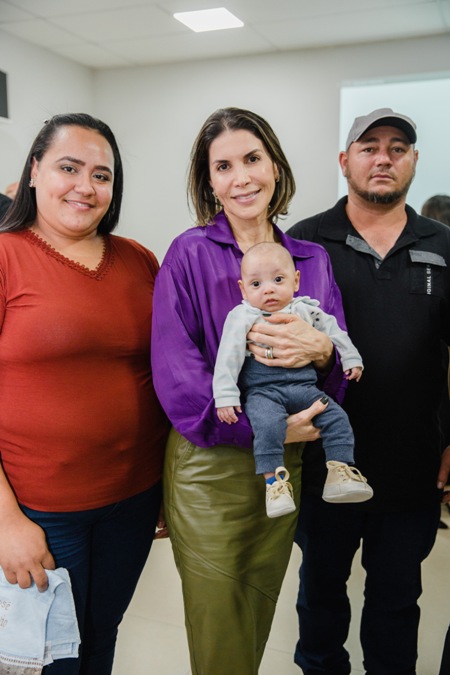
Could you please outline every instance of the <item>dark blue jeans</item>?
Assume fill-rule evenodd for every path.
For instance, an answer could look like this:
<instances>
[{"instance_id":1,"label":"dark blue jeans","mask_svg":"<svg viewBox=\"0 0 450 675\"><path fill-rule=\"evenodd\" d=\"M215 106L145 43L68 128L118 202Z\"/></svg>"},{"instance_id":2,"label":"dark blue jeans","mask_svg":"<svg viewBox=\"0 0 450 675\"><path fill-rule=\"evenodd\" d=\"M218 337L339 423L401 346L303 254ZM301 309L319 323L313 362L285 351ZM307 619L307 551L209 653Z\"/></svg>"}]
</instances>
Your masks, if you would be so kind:
<instances>
[{"instance_id":1,"label":"dark blue jeans","mask_svg":"<svg viewBox=\"0 0 450 675\"><path fill-rule=\"evenodd\" d=\"M25 514L44 529L49 547L57 566L67 568L70 574L81 639L80 658L61 659L44 668L45 675L111 675L118 627L130 602L153 541L161 499L160 483L149 490L131 498L106 507L86 511L61 513L41 512L22 507Z\"/></svg>"},{"instance_id":2,"label":"dark blue jeans","mask_svg":"<svg viewBox=\"0 0 450 675\"><path fill-rule=\"evenodd\" d=\"M441 663L439 673L439 675L448 675L450 672L450 625L446 635L444 646Z\"/></svg>"},{"instance_id":3,"label":"dark blue jeans","mask_svg":"<svg viewBox=\"0 0 450 675\"><path fill-rule=\"evenodd\" d=\"M420 612L417 601L422 592L421 579L421 563L430 552L434 543L440 514L440 504L426 509L401 513L367 513L351 504L328 504L319 497L304 494L301 501L299 518L295 540L302 549L303 557L300 573L300 586L297 604L300 634L294 659L306 675L349 675L351 671L349 655L344 646L349 630L351 612L346 586L354 556L362 541L362 564L366 572L365 593L360 636L364 657L364 665L367 675L414 675L416 671L418 627Z\"/></svg>"}]
</instances>

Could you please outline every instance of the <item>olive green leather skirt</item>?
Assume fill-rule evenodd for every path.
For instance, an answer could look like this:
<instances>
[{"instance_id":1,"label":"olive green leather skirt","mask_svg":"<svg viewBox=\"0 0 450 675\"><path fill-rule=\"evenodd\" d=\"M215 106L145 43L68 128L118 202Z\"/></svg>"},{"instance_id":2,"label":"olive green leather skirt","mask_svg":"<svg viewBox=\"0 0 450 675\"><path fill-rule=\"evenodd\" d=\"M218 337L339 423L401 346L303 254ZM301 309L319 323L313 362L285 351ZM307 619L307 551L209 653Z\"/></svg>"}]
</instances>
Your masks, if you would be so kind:
<instances>
[{"instance_id":1,"label":"olive green leather skirt","mask_svg":"<svg viewBox=\"0 0 450 675\"><path fill-rule=\"evenodd\" d=\"M257 675L270 630L280 589L290 557L298 512L273 519L267 518L265 506L265 483L263 477L255 475L255 463L251 451L234 446L218 446L206 449L195 446L172 429L167 446L164 479L165 514L177 567L182 581L186 627L191 659L192 675ZM290 444L285 447L285 465L289 472L297 508L299 503L301 470L301 444Z\"/></svg>"}]
</instances>

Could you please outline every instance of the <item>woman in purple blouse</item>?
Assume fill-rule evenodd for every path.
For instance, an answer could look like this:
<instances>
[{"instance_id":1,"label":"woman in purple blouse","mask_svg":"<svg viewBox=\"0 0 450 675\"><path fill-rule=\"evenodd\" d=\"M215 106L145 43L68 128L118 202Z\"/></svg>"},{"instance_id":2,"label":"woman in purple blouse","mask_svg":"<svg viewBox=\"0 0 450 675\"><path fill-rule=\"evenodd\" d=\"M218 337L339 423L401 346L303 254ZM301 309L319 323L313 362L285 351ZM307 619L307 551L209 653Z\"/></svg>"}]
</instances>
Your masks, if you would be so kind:
<instances>
[{"instance_id":1,"label":"woman in purple blouse","mask_svg":"<svg viewBox=\"0 0 450 675\"><path fill-rule=\"evenodd\" d=\"M228 312L242 300L238 284L242 256L250 246L263 241L277 242L289 250L301 275L301 294L319 299L323 311L335 315L341 327L345 328L340 294L335 282L327 252L317 244L290 239L274 224L279 215L284 215L295 190L294 177L277 138L267 121L250 111L227 107L212 114L205 122L192 148L188 190L199 224L174 239L158 275L154 295L152 363L155 389L173 427L167 448L164 489L166 519L183 588L186 623L193 675L256 675L269 634L276 603L291 551L298 511L279 519L266 518L264 484L256 475L252 450L252 431L244 412L234 425L222 424L216 415L212 389L212 377L223 325ZM329 338L293 315L275 316L273 323L257 324L249 334L250 340L272 346L273 359L265 359L266 350L252 343L251 350L257 360L269 366L298 367L312 362L324 375L325 391L339 400L344 381ZM318 438L310 419L325 408L319 400L308 410L289 417L285 461L294 490L295 504L299 503L302 441Z\"/></svg>"}]
</instances>

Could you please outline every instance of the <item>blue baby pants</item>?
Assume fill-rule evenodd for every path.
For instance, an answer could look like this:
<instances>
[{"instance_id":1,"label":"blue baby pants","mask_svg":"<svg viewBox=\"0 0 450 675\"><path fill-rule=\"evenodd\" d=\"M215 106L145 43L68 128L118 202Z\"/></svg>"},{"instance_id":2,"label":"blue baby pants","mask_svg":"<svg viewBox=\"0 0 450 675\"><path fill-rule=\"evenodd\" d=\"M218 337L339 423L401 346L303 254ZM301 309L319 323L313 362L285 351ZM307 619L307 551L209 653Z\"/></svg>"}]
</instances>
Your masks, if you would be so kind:
<instances>
[{"instance_id":1,"label":"blue baby pants","mask_svg":"<svg viewBox=\"0 0 450 675\"><path fill-rule=\"evenodd\" d=\"M274 472L277 467L283 465L284 447L287 424L287 417L307 408L324 395L315 385L317 381L317 375L313 366L309 365L302 368L291 368L271 367L260 363L248 356L240 373L239 386L242 394L245 411L250 421L254 435L254 451L257 474ZM354 437L347 415L339 405L330 399L326 410L314 418L314 425L320 430L327 461L335 460L353 464Z\"/></svg>"}]
</instances>

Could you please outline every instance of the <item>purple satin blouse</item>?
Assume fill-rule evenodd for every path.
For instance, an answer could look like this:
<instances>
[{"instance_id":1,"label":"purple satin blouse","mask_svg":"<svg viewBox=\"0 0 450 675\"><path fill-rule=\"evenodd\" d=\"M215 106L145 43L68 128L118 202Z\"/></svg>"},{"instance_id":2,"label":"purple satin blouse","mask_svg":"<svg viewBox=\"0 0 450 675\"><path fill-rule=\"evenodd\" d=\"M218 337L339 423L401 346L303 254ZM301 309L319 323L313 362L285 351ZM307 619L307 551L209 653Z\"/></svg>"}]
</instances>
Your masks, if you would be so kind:
<instances>
[{"instance_id":1,"label":"purple satin blouse","mask_svg":"<svg viewBox=\"0 0 450 675\"><path fill-rule=\"evenodd\" d=\"M240 414L238 423L230 425L220 422L217 417L212 392L212 377L222 329L228 312L243 300L237 281L240 277L240 265L243 255L234 238L225 214L221 211L212 223L204 227L194 227L184 232L172 242L157 276L153 298L152 369L155 389L165 411L176 430L191 442L201 447L229 444L249 448L252 444L252 430L245 414ZM274 225L274 229L282 245L289 250L300 273L300 294L319 299L322 310L335 316L341 328L346 329L340 292L334 279L328 254L319 244L292 239ZM341 366L338 361L322 385L329 395L341 401L345 385Z\"/></svg>"}]
</instances>

